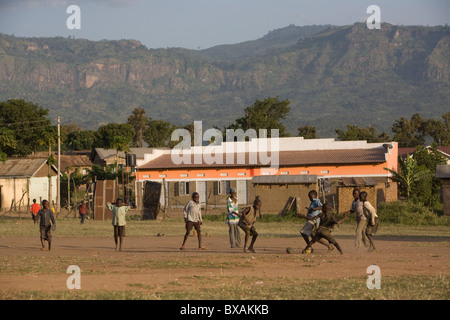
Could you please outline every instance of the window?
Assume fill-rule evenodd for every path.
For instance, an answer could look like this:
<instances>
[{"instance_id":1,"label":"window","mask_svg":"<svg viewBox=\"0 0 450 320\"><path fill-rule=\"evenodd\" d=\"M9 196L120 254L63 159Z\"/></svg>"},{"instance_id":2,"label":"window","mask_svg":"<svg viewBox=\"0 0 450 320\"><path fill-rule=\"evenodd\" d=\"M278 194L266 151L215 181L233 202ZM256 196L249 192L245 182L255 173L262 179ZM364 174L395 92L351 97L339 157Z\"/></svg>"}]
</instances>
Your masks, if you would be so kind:
<instances>
[{"instance_id":1,"label":"window","mask_svg":"<svg viewBox=\"0 0 450 320\"><path fill-rule=\"evenodd\" d=\"M224 176L224 177L228 176L228 173L220 173L220 176Z\"/></svg>"},{"instance_id":2,"label":"window","mask_svg":"<svg viewBox=\"0 0 450 320\"><path fill-rule=\"evenodd\" d=\"M281 171L281 173L279 174L284 175L289 175L289 171Z\"/></svg>"},{"instance_id":3,"label":"window","mask_svg":"<svg viewBox=\"0 0 450 320\"><path fill-rule=\"evenodd\" d=\"M175 182L174 190L175 194L175 196L189 195L190 193L189 182L183 181L179 181L181 182Z\"/></svg>"},{"instance_id":4,"label":"window","mask_svg":"<svg viewBox=\"0 0 450 320\"><path fill-rule=\"evenodd\" d=\"M164 178L168 176L165 174L160 174L159 176L160 178Z\"/></svg>"},{"instance_id":5,"label":"window","mask_svg":"<svg viewBox=\"0 0 450 320\"><path fill-rule=\"evenodd\" d=\"M143 178L150 178L150 175L143 175Z\"/></svg>"},{"instance_id":6,"label":"window","mask_svg":"<svg viewBox=\"0 0 450 320\"><path fill-rule=\"evenodd\" d=\"M230 181L224 180L220 181L216 181L214 184L214 194L216 195L221 194L225 195L229 193L230 189Z\"/></svg>"},{"instance_id":7,"label":"window","mask_svg":"<svg viewBox=\"0 0 450 320\"><path fill-rule=\"evenodd\" d=\"M201 173L197 174L197 177L203 177L206 175L204 173Z\"/></svg>"},{"instance_id":8,"label":"window","mask_svg":"<svg viewBox=\"0 0 450 320\"><path fill-rule=\"evenodd\" d=\"M188 177L188 174L181 174L181 177Z\"/></svg>"},{"instance_id":9,"label":"window","mask_svg":"<svg viewBox=\"0 0 450 320\"><path fill-rule=\"evenodd\" d=\"M242 173L238 173L238 176L246 176L246 173L244 172L240 172Z\"/></svg>"},{"instance_id":10,"label":"window","mask_svg":"<svg viewBox=\"0 0 450 320\"><path fill-rule=\"evenodd\" d=\"M301 174L309 174L309 171L301 171Z\"/></svg>"},{"instance_id":11,"label":"window","mask_svg":"<svg viewBox=\"0 0 450 320\"><path fill-rule=\"evenodd\" d=\"M321 172L322 174L326 174L329 173L329 170L322 170Z\"/></svg>"}]
</instances>

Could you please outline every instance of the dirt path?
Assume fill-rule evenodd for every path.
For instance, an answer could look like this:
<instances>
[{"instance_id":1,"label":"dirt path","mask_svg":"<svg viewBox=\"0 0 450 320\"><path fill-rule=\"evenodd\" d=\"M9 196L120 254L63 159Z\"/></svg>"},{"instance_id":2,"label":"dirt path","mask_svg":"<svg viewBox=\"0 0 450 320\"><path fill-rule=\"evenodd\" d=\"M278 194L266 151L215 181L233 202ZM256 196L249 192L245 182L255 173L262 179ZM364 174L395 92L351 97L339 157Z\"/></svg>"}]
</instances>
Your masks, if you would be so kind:
<instances>
[{"instance_id":1,"label":"dirt path","mask_svg":"<svg viewBox=\"0 0 450 320\"><path fill-rule=\"evenodd\" d=\"M308 255L299 254L304 242L299 238L259 238L256 244L257 253L243 253L241 249L230 249L226 237L205 237L204 242L207 247L206 251L197 251L197 238L191 237L187 243L187 250L179 251L181 237L126 237L123 252L114 252L114 243L112 238L55 238L52 252L41 251L39 239L35 237L0 237L0 287L2 291L17 290L67 290L66 281L69 276L66 272L68 265L79 265L83 279L82 285L84 290L129 290L133 285L143 287L159 287L186 277L205 276L226 276L233 277L236 273L245 276L267 279L279 277L310 277L318 279L339 279L353 277L367 277L366 270L368 266L375 264L379 266L383 276L416 275L450 275L450 243L447 238L397 238L379 237L376 243L379 251L368 254L365 249L356 249L352 237L336 237L345 251L342 256L335 250L329 254L324 246L316 243L314 254ZM294 254L287 254L285 249L292 246L295 250ZM34 265L43 264L37 271Z\"/></svg>"}]
</instances>

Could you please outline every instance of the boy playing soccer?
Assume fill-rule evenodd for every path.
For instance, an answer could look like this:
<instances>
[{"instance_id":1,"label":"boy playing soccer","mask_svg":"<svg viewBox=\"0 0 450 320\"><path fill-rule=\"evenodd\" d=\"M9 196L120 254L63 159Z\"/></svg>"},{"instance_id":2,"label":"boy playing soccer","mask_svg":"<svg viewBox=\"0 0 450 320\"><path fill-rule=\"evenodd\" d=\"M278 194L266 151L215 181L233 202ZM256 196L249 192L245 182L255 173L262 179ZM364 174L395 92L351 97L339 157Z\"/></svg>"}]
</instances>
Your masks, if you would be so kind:
<instances>
[{"instance_id":1,"label":"boy playing soccer","mask_svg":"<svg viewBox=\"0 0 450 320\"><path fill-rule=\"evenodd\" d=\"M323 238L325 238L329 243L333 245L337 248L342 256L343 252L340 246L335 239L331 234L331 229L337 224L339 224L346 220L348 216L344 216L343 220L337 221L331 213L331 206L327 203L325 203L322 208L322 212L313 218L307 217L305 218L310 221L313 220L320 219L319 227L314 236L307 246L304 251L307 252L310 250L313 244Z\"/></svg>"},{"instance_id":2,"label":"boy playing soccer","mask_svg":"<svg viewBox=\"0 0 450 320\"><path fill-rule=\"evenodd\" d=\"M302 253L312 253L312 249L309 245L310 241L310 237L312 238L319 225L320 221L320 218L312 219L307 218L313 218L319 215L320 211L322 208L322 204L317 197L317 190L312 190L308 192L308 196L311 202L307 212L307 216L298 215L308 220L303 227L301 231L301 234L307 245L310 251L303 250ZM329 251L333 250L335 248L321 239L317 241L327 247Z\"/></svg>"},{"instance_id":3,"label":"boy playing soccer","mask_svg":"<svg viewBox=\"0 0 450 320\"><path fill-rule=\"evenodd\" d=\"M248 251L255 253L254 244L257 238L258 234L255 229L254 225L256 221L256 215L260 208L262 203L260 199L255 199L252 207L245 208L241 215L238 225L243 230L245 234L245 239L243 252L247 252L247 245L250 235L252 238Z\"/></svg>"}]
</instances>

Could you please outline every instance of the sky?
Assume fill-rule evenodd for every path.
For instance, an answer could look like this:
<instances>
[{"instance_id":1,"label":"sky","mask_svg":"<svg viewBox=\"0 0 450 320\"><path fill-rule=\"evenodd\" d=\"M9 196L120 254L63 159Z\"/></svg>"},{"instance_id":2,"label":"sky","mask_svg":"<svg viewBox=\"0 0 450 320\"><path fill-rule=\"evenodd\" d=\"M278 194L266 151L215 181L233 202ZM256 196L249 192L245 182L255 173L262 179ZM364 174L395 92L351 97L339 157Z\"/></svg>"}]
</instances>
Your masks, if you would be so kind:
<instances>
[{"instance_id":1,"label":"sky","mask_svg":"<svg viewBox=\"0 0 450 320\"><path fill-rule=\"evenodd\" d=\"M366 11L370 5L376 5L380 8L381 22L403 25L427 25L431 26L448 24L450 15L450 0L268 0L99 0L95 1L79 0L0 0L0 33L22 37L52 37L57 36L81 38L92 40L112 40L129 39L138 40L148 48L157 48L180 47L191 49L204 49L218 45L239 43L260 38L270 31L293 24L297 26L328 24L339 25L350 25L356 22L364 22L372 15ZM67 20L71 18L73 11L67 12L67 8L72 5L77 5L80 9L80 29L68 29Z\"/></svg>"}]
</instances>

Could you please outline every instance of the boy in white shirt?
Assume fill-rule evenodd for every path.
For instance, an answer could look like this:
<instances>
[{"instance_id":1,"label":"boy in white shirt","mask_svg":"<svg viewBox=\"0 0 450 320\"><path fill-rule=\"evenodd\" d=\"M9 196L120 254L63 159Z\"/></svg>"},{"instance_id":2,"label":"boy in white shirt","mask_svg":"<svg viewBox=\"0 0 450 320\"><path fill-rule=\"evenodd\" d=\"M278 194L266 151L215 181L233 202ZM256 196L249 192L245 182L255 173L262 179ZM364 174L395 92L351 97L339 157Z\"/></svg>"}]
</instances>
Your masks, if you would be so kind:
<instances>
[{"instance_id":1,"label":"boy in white shirt","mask_svg":"<svg viewBox=\"0 0 450 320\"><path fill-rule=\"evenodd\" d=\"M367 199L367 192L364 191L360 193L360 200L363 204L363 213L367 220L366 235L370 243L369 248L369 252L375 251L376 249L374 245L374 242L373 237L377 231L378 227L378 216L375 209L370 203Z\"/></svg>"}]
</instances>

